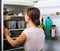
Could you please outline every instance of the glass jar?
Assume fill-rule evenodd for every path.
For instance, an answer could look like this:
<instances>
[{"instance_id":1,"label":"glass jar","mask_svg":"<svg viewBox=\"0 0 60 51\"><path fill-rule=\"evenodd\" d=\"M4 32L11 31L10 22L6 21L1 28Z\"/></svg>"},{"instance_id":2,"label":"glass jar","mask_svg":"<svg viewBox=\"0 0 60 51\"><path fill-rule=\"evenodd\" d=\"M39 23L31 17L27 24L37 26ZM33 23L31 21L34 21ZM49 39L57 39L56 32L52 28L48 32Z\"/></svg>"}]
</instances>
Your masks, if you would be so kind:
<instances>
[{"instance_id":1,"label":"glass jar","mask_svg":"<svg viewBox=\"0 0 60 51\"><path fill-rule=\"evenodd\" d=\"M52 40L56 40L56 25L52 25L51 32L51 38Z\"/></svg>"}]
</instances>

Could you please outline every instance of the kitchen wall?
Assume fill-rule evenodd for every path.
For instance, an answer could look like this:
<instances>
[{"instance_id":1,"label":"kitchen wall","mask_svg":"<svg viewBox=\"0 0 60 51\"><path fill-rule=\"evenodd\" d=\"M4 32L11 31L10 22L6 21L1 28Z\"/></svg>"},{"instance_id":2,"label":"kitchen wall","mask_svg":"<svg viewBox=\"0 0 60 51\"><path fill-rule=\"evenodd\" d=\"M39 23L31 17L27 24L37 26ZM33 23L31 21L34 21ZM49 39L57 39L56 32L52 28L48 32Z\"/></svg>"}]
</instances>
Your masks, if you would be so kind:
<instances>
[{"instance_id":1,"label":"kitchen wall","mask_svg":"<svg viewBox=\"0 0 60 51\"><path fill-rule=\"evenodd\" d=\"M51 6L49 7L38 7L40 10L42 15L43 14L56 14L57 11L60 11L60 6Z\"/></svg>"},{"instance_id":2,"label":"kitchen wall","mask_svg":"<svg viewBox=\"0 0 60 51\"><path fill-rule=\"evenodd\" d=\"M35 3L34 7L38 7L41 11L41 14L49 14L57 12L55 11L60 11L60 1L59 3L60 0L40 0L42 1L38 1L38 3Z\"/></svg>"},{"instance_id":3,"label":"kitchen wall","mask_svg":"<svg viewBox=\"0 0 60 51\"><path fill-rule=\"evenodd\" d=\"M40 0L42 1L38 1L38 3L35 3L34 7L35 7L39 8L41 13L41 18L43 14L44 16L43 15L44 19L44 23L45 25L45 20L47 16L50 16L53 22L53 24L55 24L57 28L57 33L59 37L60 35L60 23L59 25L60 21L60 14L59 16L57 15L56 14L57 10L58 11L60 12L60 1L59 3L60 0ZM53 14L52 16L50 15Z\"/></svg>"}]
</instances>

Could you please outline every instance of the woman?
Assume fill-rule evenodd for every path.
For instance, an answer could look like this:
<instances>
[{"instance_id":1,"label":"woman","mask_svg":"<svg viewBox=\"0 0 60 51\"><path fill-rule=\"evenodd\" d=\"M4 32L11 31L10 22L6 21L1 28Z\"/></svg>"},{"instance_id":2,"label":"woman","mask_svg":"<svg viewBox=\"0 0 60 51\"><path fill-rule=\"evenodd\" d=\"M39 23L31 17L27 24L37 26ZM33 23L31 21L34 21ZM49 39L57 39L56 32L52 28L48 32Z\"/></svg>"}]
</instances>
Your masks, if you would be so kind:
<instances>
[{"instance_id":1,"label":"woman","mask_svg":"<svg viewBox=\"0 0 60 51\"><path fill-rule=\"evenodd\" d=\"M6 28L4 28L5 32L5 36L8 41L13 47L18 45L24 42L25 50L28 51L41 51L41 49L43 49L45 38L44 32L42 28L39 27L40 23L40 19L39 21L40 17L40 12L38 8L32 7L33 8L28 8L26 12L25 19L25 20L29 25L30 27L25 29L21 34L16 40L12 40L9 34L9 30Z\"/></svg>"}]
</instances>

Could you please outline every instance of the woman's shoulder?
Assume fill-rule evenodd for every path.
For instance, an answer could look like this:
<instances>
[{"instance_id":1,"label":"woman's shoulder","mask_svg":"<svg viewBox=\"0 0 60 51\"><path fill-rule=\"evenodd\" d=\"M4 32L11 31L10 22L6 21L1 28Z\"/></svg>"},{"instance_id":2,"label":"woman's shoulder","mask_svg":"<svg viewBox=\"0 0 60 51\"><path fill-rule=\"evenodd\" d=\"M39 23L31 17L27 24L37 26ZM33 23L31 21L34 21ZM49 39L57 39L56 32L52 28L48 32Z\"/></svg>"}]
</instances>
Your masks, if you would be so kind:
<instances>
[{"instance_id":1,"label":"woman's shoulder","mask_svg":"<svg viewBox=\"0 0 60 51\"><path fill-rule=\"evenodd\" d=\"M24 31L26 31L29 32L27 31L38 30L42 31L44 30L40 27L38 28L25 28Z\"/></svg>"},{"instance_id":2,"label":"woman's shoulder","mask_svg":"<svg viewBox=\"0 0 60 51\"><path fill-rule=\"evenodd\" d=\"M22 31L24 32L28 32L30 29L31 28L26 28Z\"/></svg>"},{"instance_id":3,"label":"woman's shoulder","mask_svg":"<svg viewBox=\"0 0 60 51\"><path fill-rule=\"evenodd\" d=\"M29 28L25 28L24 31L27 30L31 29Z\"/></svg>"}]
</instances>

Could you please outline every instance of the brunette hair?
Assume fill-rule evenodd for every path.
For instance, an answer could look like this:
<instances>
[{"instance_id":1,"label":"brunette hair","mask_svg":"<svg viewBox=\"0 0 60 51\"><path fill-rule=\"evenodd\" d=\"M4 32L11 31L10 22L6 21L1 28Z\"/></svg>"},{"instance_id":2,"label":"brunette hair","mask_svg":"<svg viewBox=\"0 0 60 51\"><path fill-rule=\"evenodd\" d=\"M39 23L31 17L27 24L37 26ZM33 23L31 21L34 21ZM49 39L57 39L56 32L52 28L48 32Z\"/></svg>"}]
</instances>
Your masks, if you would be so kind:
<instances>
[{"instance_id":1,"label":"brunette hair","mask_svg":"<svg viewBox=\"0 0 60 51\"><path fill-rule=\"evenodd\" d=\"M30 7L32 8L28 8L26 12L27 14L31 19L33 23L37 26L41 25L40 24L40 13L39 9L35 7Z\"/></svg>"}]
</instances>

